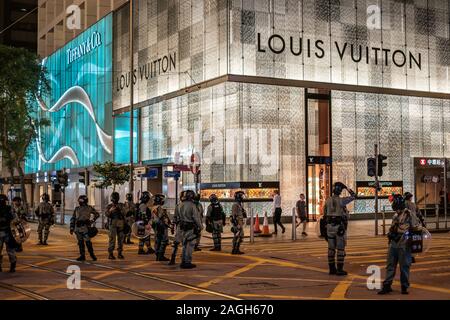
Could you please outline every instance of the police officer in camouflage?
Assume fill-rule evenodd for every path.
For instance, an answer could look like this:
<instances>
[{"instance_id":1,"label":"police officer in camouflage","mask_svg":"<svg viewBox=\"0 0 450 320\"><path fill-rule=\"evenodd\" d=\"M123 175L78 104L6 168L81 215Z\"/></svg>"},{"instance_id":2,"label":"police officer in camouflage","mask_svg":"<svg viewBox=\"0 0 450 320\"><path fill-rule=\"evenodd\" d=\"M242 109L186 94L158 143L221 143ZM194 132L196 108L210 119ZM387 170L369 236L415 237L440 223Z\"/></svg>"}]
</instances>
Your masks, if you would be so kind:
<instances>
[{"instance_id":1,"label":"police officer in camouflage","mask_svg":"<svg viewBox=\"0 0 450 320\"><path fill-rule=\"evenodd\" d=\"M41 196L42 202L38 206L35 212L39 222L37 230L39 240L38 245L47 245L47 242L50 231L50 227L55 223L55 214L53 206L49 203L50 199L49 194L45 193Z\"/></svg>"},{"instance_id":2,"label":"police officer in camouflage","mask_svg":"<svg viewBox=\"0 0 450 320\"><path fill-rule=\"evenodd\" d=\"M192 263L192 255L196 241L203 227L199 212L197 207L194 202L195 194L192 190L187 190L185 194L184 199L179 207L176 208L175 214L179 220L180 230L182 234L183 251L182 256L182 261L180 265L181 268L188 269L194 268L197 266Z\"/></svg>"},{"instance_id":3,"label":"police officer in camouflage","mask_svg":"<svg viewBox=\"0 0 450 320\"><path fill-rule=\"evenodd\" d=\"M172 246L173 247L172 252L171 258L169 264L170 265L174 265L176 260L176 257L179 245L182 243L182 233L180 229L180 224L179 209L181 205L185 198L185 191L180 192L180 203L176 206L174 215L172 223L172 233L175 233L174 238L174 240Z\"/></svg>"},{"instance_id":4,"label":"police officer in camouflage","mask_svg":"<svg viewBox=\"0 0 450 320\"><path fill-rule=\"evenodd\" d=\"M201 220L203 225L203 220L204 208L200 201L201 197L200 194L196 194L194 198L194 203L196 206ZM197 239L195 244L194 251L201 251L200 247L199 247L201 239L201 232L200 232Z\"/></svg>"},{"instance_id":5,"label":"police officer in camouflage","mask_svg":"<svg viewBox=\"0 0 450 320\"><path fill-rule=\"evenodd\" d=\"M347 188L342 182L337 182L333 185L332 196L327 199L324 206L324 219L326 219L326 239L328 243L328 252L329 274L332 275L347 275L347 272L343 269L345 256L345 249L347 236L346 233L348 221L348 212L346 209L346 205L355 200L356 196L352 190ZM348 197L340 197L343 190L347 190L351 196ZM337 269L336 266L336 250L337 252Z\"/></svg>"},{"instance_id":6,"label":"police officer in camouflage","mask_svg":"<svg viewBox=\"0 0 450 320\"><path fill-rule=\"evenodd\" d=\"M6 245L6 251L8 255L10 264L10 272L14 274L15 270L17 261L15 250L16 243L13 237L11 230L11 223L18 218L14 211L12 209L7 203L8 199L6 195L0 193L0 272L2 272L2 262L3 258L2 254L4 245Z\"/></svg>"},{"instance_id":7,"label":"police officer in camouflage","mask_svg":"<svg viewBox=\"0 0 450 320\"><path fill-rule=\"evenodd\" d=\"M148 191L144 191L141 196L138 211L136 217L136 221L143 221L146 227L147 226L152 223L152 219L151 212L148 205L151 199L151 195ZM154 249L151 246L151 236L149 235L143 239L139 239L139 245L138 254L151 254L155 253ZM147 251L144 251L144 246L147 246Z\"/></svg>"},{"instance_id":8,"label":"police officer in camouflage","mask_svg":"<svg viewBox=\"0 0 450 320\"><path fill-rule=\"evenodd\" d=\"M133 200L133 194L131 193L127 193L126 198L126 202L124 203L126 214L126 220L127 228L126 228L128 232L125 235L125 244L134 244L134 243L131 239L131 228L135 221L136 211L136 205Z\"/></svg>"},{"instance_id":9,"label":"police officer in camouflage","mask_svg":"<svg viewBox=\"0 0 450 320\"><path fill-rule=\"evenodd\" d=\"M22 203L22 199L17 196L12 199L13 206L12 204L12 209L17 216L21 221L28 222L28 213L26 208ZM16 252L22 252L23 248L22 243L19 243L16 248Z\"/></svg>"},{"instance_id":10,"label":"police officer in camouflage","mask_svg":"<svg viewBox=\"0 0 450 320\"><path fill-rule=\"evenodd\" d=\"M126 213L124 204L119 202L120 196L118 192L113 192L111 195L111 202L106 209L105 214L108 219L109 239L109 245L108 250L109 254L108 259L112 260L116 259L113 253L115 248L116 240L117 238L117 250L119 259L124 259L123 253L123 244L125 236L124 233L125 221Z\"/></svg>"},{"instance_id":11,"label":"police officer in camouflage","mask_svg":"<svg viewBox=\"0 0 450 320\"><path fill-rule=\"evenodd\" d=\"M226 222L226 217L222 206L218 198L215 194L211 194L209 198L211 203L208 207L206 217L206 225L211 225L212 229L212 235L214 246L210 251L221 251L221 235L223 232L223 227Z\"/></svg>"},{"instance_id":12,"label":"police officer in camouflage","mask_svg":"<svg viewBox=\"0 0 450 320\"><path fill-rule=\"evenodd\" d=\"M155 241L156 261L170 261L165 255L166 248L169 240L168 232L170 228L171 222L167 210L163 207L165 200L165 195L161 194L155 194L154 197L154 202L151 210L154 221L156 235L155 237Z\"/></svg>"},{"instance_id":13,"label":"police officer in camouflage","mask_svg":"<svg viewBox=\"0 0 450 320\"><path fill-rule=\"evenodd\" d=\"M244 236L244 232L245 220L247 217L245 209L243 207L243 201L245 194L243 191L238 191L234 194L235 202L232 206L231 220L232 226L231 230L234 234L233 239L233 245L232 254L243 254L245 253L240 251L240 246L243 240Z\"/></svg>"},{"instance_id":14,"label":"police officer in camouflage","mask_svg":"<svg viewBox=\"0 0 450 320\"><path fill-rule=\"evenodd\" d=\"M95 226L95 222L98 218L99 214L92 206L88 205L88 197L85 195L80 195L78 198L79 207L78 205L75 209L73 215L70 221L70 234L75 233L77 238L80 256L77 259L77 261L86 261L85 252L85 247L87 247L89 254L93 261L97 260L96 255L95 257L93 246L89 232L89 228L93 225Z\"/></svg>"}]
</instances>

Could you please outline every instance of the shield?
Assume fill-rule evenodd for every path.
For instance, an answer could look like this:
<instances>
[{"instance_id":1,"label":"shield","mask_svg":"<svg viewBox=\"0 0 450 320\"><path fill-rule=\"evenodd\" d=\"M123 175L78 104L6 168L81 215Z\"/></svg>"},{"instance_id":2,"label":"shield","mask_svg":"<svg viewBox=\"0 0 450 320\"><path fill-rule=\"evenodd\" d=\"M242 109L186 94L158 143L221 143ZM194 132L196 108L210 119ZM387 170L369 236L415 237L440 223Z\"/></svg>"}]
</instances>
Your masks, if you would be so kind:
<instances>
[{"instance_id":1,"label":"shield","mask_svg":"<svg viewBox=\"0 0 450 320\"><path fill-rule=\"evenodd\" d=\"M143 239L148 237L150 234L150 228L151 228L150 224L145 225L144 221L138 221L134 223L131 228L133 236L139 239Z\"/></svg>"},{"instance_id":2,"label":"shield","mask_svg":"<svg viewBox=\"0 0 450 320\"><path fill-rule=\"evenodd\" d=\"M88 235L90 238L94 238L98 233L98 229L94 226L90 227L88 227Z\"/></svg>"},{"instance_id":3,"label":"shield","mask_svg":"<svg viewBox=\"0 0 450 320\"><path fill-rule=\"evenodd\" d=\"M12 221L11 224L11 232L13 237L18 244L24 243L29 237L31 233L31 229L28 224L24 221Z\"/></svg>"},{"instance_id":4,"label":"shield","mask_svg":"<svg viewBox=\"0 0 450 320\"><path fill-rule=\"evenodd\" d=\"M211 233L213 232L213 225L214 224L210 223L206 225L206 232Z\"/></svg>"}]
</instances>

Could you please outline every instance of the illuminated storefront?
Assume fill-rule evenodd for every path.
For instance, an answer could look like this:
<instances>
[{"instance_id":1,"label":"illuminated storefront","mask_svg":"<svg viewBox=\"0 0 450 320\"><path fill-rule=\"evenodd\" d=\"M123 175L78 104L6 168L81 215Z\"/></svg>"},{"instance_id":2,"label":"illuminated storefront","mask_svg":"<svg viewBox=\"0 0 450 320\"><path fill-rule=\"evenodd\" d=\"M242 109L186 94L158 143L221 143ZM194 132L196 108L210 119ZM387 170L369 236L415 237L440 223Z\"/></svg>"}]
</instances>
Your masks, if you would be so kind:
<instances>
[{"instance_id":1,"label":"illuminated storefront","mask_svg":"<svg viewBox=\"0 0 450 320\"><path fill-rule=\"evenodd\" d=\"M289 213L300 193L307 194L310 213L319 213L334 181L342 181L357 191L360 197L349 209L352 213L374 212L372 179L367 176L367 158L373 155L374 143L378 143L381 152L389 158L382 178L381 205L387 204L386 195L392 192L415 191L414 157L450 158L450 26L448 1L416 1L412 2L384 1L378 5L359 0L338 2L321 0L276 1L204 1L180 0L167 2L136 0L134 24L135 47L134 94L136 107L140 109L139 124L139 160L158 166L163 170L174 170L173 165L187 160L194 151L202 157L201 176L202 195L205 199L212 191L221 195L227 201L236 188L245 188L253 202L251 206L259 211L270 211L270 196L276 188L282 192L284 213ZM129 66L128 8L124 7L114 15L114 69L122 71L115 73L113 92L114 113L121 114L129 105L130 72L123 72ZM194 187L193 175L184 171L179 183L182 188ZM162 179L162 190L174 198L174 180ZM258 187L257 182L271 187Z\"/></svg>"},{"instance_id":2,"label":"illuminated storefront","mask_svg":"<svg viewBox=\"0 0 450 320\"><path fill-rule=\"evenodd\" d=\"M68 208L71 208L79 194L84 193L80 188L84 188L83 184L78 183L79 179L78 171L91 170L93 163L113 160L114 141L112 111L112 13L98 22L51 55L45 58L42 62L46 69L50 87L49 94L43 94L36 98L36 111L39 117L49 120L49 125L40 129L38 133L38 138L31 147L25 165L25 173L32 174L33 180L38 186L34 199L38 201L40 193L47 192L52 196L59 197L52 189L51 183L55 176L57 170L68 169L70 182L67 192Z\"/></svg>"}]
</instances>

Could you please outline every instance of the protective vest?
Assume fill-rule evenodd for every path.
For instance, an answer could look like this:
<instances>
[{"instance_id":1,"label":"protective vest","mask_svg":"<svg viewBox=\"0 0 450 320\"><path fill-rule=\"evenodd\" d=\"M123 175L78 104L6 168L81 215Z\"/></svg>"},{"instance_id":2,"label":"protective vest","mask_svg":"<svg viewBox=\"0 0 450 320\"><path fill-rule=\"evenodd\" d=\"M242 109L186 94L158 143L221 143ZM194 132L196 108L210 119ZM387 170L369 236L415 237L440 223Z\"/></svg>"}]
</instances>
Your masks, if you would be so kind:
<instances>
[{"instance_id":1,"label":"protective vest","mask_svg":"<svg viewBox=\"0 0 450 320\"><path fill-rule=\"evenodd\" d=\"M46 202L41 202L38 207L38 213L41 218L46 218L50 217L53 213L53 209L52 205Z\"/></svg>"},{"instance_id":2,"label":"protective vest","mask_svg":"<svg viewBox=\"0 0 450 320\"><path fill-rule=\"evenodd\" d=\"M341 217L345 215L344 209L343 209L340 196L334 195L333 195L326 200L326 210L325 215L329 217Z\"/></svg>"},{"instance_id":3,"label":"protective vest","mask_svg":"<svg viewBox=\"0 0 450 320\"><path fill-rule=\"evenodd\" d=\"M12 211L10 206L0 207L0 231L2 231L9 230L11 222L13 219Z\"/></svg>"},{"instance_id":4,"label":"protective vest","mask_svg":"<svg viewBox=\"0 0 450 320\"><path fill-rule=\"evenodd\" d=\"M95 212L92 211L94 211L92 207L90 206L79 206L75 208L75 217L76 221L89 221L91 218L91 214Z\"/></svg>"},{"instance_id":5,"label":"protective vest","mask_svg":"<svg viewBox=\"0 0 450 320\"><path fill-rule=\"evenodd\" d=\"M212 211L211 212L211 219L214 221L222 220L223 218L222 213L223 215L223 209L221 204L219 203L215 203L217 204L211 204Z\"/></svg>"},{"instance_id":6,"label":"protective vest","mask_svg":"<svg viewBox=\"0 0 450 320\"><path fill-rule=\"evenodd\" d=\"M108 213L108 218L112 220L118 219L120 220L124 220L125 216L124 206L123 203L117 203L116 205L112 204L109 204L106 209L109 214Z\"/></svg>"}]
</instances>

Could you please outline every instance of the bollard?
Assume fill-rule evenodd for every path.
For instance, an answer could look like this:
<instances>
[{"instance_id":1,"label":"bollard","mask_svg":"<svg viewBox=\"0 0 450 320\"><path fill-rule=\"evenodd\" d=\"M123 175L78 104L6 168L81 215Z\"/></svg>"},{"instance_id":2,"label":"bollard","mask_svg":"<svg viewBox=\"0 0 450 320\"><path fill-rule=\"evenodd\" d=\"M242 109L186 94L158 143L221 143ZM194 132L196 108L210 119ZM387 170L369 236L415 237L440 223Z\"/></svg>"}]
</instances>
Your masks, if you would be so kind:
<instances>
[{"instance_id":1,"label":"bollard","mask_svg":"<svg viewBox=\"0 0 450 320\"><path fill-rule=\"evenodd\" d=\"M294 206L292 209L292 240L296 240L296 209Z\"/></svg>"},{"instance_id":2,"label":"bollard","mask_svg":"<svg viewBox=\"0 0 450 320\"><path fill-rule=\"evenodd\" d=\"M252 207L250 210L250 243L254 243L254 210Z\"/></svg>"},{"instance_id":3,"label":"bollard","mask_svg":"<svg viewBox=\"0 0 450 320\"><path fill-rule=\"evenodd\" d=\"M386 226L385 215L386 207L387 206L383 205L382 215L383 227L383 236L387 235L386 234Z\"/></svg>"}]
</instances>

